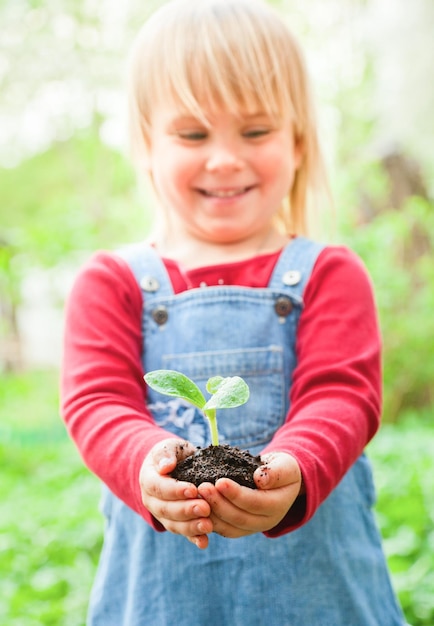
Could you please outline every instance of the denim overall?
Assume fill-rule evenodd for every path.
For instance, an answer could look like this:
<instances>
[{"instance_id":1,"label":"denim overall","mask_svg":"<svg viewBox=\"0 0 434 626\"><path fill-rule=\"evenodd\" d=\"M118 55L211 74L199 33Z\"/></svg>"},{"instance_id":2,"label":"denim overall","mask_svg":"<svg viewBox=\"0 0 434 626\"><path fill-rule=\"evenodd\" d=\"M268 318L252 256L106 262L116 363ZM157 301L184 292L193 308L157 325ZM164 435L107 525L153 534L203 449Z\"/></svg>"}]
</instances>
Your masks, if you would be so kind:
<instances>
[{"instance_id":1,"label":"denim overall","mask_svg":"<svg viewBox=\"0 0 434 626\"><path fill-rule=\"evenodd\" d=\"M103 509L107 522L103 549L90 604L87 626L400 626L404 623L391 587L380 540L371 509L375 498L370 468L363 454L307 524L283 537L269 539L261 533L234 540L211 534L208 549L201 551L183 537L168 532L158 533L105 488ZM218 412L220 443L231 443L258 454L285 420L291 376L296 362L295 349L296 329L302 306L302 294L321 246L299 237L283 250L267 288L256 289L226 285L193 289L174 295L165 267L152 248L137 244L122 251L144 292L143 332L144 340L144 370L176 369L190 376L205 391L205 384L210 375L241 375L250 385L251 397L245 406ZM200 412L185 402L149 390L148 403L157 424L202 447L210 443L209 427Z\"/></svg>"}]
</instances>

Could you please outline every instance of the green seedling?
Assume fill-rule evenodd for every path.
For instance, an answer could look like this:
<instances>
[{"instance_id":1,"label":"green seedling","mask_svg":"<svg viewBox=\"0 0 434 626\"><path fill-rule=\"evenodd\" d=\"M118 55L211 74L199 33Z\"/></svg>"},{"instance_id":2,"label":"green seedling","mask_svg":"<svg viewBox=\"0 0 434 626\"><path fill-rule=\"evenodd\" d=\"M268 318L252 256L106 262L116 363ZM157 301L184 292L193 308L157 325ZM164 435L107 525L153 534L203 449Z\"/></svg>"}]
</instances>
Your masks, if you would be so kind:
<instances>
[{"instance_id":1,"label":"green seedling","mask_svg":"<svg viewBox=\"0 0 434 626\"><path fill-rule=\"evenodd\" d=\"M239 407L249 399L249 388L246 382L238 376L225 378L220 376L211 377L207 382L206 389L212 395L207 401L197 385L190 379L182 373L172 370L157 370L147 373L144 377L146 383L157 392L167 395L185 399L202 411L208 420L210 425L212 445L219 446L216 412L217 409Z\"/></svg>"}]
</instances>

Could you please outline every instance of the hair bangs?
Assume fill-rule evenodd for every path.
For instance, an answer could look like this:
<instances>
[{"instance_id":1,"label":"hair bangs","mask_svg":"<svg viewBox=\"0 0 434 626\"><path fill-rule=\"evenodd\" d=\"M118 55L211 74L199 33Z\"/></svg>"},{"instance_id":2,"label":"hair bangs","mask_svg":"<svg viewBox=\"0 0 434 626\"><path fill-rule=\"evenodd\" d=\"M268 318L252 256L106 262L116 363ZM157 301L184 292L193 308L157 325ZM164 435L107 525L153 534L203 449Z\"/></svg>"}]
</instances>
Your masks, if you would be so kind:
<instances>
[{"instance_id":1,"label":"hair bangs","mask_svg":"<svg viewBox=\"0 0 434 626\"><path fill-rule=\"evenodd\" d=\"M177 71L171 71L167 82L163 87L160 83L159 90L162 101L172 100L175 105L187 111L203 121L214 112L223 109L237 115L264 112L272 116L281 116L286 109L268 74L244 59L228 56L223 49L210 55L206 48L197 48L194 65L185 58L177 66Z\"/></svg>"},{"instance_id":2,"label":"hair bangs","mask_svg":"<svg viewBox=\"0 0 434 626\"><path fill-rule=\"evenodd\" d=\"M199 2L194 11L161 11L159 18L164 17L164 28L150 20L136 47L139 54L138 64L142 66L140 85L139 105L146 127L151 124L152 110L162 102L169 102L203 120L214 110L223 108L237 114L263 112L275 117L280 117L285 113L294 116L294 110L291 96L282 77L288 62L278 44L283 35L275 31L281 28L280 22L274 20L258 29L257 6L255 10L248 11L249 2L242 7L219 1L212 3L212 11L209 10L209 3L205 2L202 10ZM152 59L145 53L152 49Z\"/></svg>"}]
</instances>

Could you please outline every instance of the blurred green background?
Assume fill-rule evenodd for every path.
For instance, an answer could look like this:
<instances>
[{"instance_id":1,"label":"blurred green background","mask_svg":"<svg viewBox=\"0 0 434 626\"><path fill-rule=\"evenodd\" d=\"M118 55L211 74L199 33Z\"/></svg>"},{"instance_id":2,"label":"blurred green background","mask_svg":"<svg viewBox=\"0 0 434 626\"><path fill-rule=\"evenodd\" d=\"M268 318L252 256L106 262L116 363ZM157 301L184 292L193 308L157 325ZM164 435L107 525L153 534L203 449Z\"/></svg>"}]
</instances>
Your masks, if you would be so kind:
<instances>
[{"instance_id":1,"label":"blurred green background","mask_svg":"<svg viewBox=\"0 0 434 626\"><path fill-rule=\"evenodd\" d=\"M0 46L0 448L0 615L4 624L70 626L84 625L87 599L101 543L102 519L97 509L99 482L84 468L59 419L57 381L61 350L63 304L79 265L97 248L111 248L147 235L152 208L146 191L137 182L127 154L125 124L125 65L131 40L145 17L161 2L130 0L3 0L0 4L2 35ZM418 626L434 625L434 443L433 420L434 370L434 188L434 84L432 79L434 4L431 0L308 0L274 1L303 43L318 97L323 140L336 203L335 216L325 221L334 241L352 246L368 266L375 288L384 342L384 412L382 429L368 449L374 465L378 494L377 513L395 585L409 623Z\"/></svg>"}]
</instances>

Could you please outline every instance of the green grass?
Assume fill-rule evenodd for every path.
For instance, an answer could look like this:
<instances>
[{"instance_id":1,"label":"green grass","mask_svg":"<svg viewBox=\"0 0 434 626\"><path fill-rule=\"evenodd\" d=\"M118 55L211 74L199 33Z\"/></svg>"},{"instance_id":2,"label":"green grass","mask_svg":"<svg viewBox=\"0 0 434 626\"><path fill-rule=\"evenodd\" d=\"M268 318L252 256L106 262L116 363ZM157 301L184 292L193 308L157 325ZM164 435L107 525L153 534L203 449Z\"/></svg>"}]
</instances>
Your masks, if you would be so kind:
<instances>
[{"instance_id":1,"label":"green grass","mask_svg":"<svg viewBox=\"0 0 434 626\"><path fill-rule=\"evenodd\" d=\"M47 428L47 436L55 436L63 434L63 428L58 416L59 412L58 380L59 374L53 370L37 370L18 375L1 374L0 385L0 441L27 437L30 441L34 437L41 437L42 432Z\"/></svg>"},{"instance_id":2,"label":"green grass","mask_svg":"<svg viewBox=\"0 0 434 626\"><path fill-rule=\"evenodd\" d=\"M2 468L2 479L0 491L0 576L2 591L0 599L0 613L3 617L2 623L24 626L81 626L84 622L87 599L101 543L102 521L97 509L99 482L84 468L73 447L66 439L62 441L44 443L39 440L35 443L9 443L0 446L0 464Z\"/></svg>"},{"instance_id":3,"label":"green grass","mask_svg":"<svg viewBox=\"0 0 434 626\"><path fill-rule=\"evenodd\" d=\"M28 372L20 376L4 376L0 384L0 465L2 469L0 488L0 613L3 624L19 624L23 626L84 626L87 601L101 545L103 522L97 508L100 490L99 482L84 466L67 434L58 414L57 372Z\"/></svg>"},{"instance_id":4,"label":"green grass","mask_svg":"<svg viewBox=\"0 0 434 626\"><path fill-rule=\"evenodd\" d=\"M2 479L0 487L0 577L2 581L2 593L0 597L0 613L8 623L17 623L18 617L20 626L84 624L85 606L101 542L102 523L96 507L99 491L98 481L84 468L58 416L57 373L49 371L9 377L1 386L0 431L0 464L2 468Z\"/></svg>"},{"instance_id":5,"label":"green grass","mask_svg":"<svg viewBox=\"0 0 434 626\"><path fill-rule=\"evenodd\" d=\"M98 481L84 466L57 415L57 374L52 372L32 372L21 376L3 376L0 383L0 465L2 469L0 488L0 610L2 624L18 624L22 626L84 626L87 603L101 545L103 524L98 508L100 488ZM369 447L368 453L373 462L378 495L377 514L394 583L409 623L415 626L432 626L434 622L434 435L431 415L410 415L393 425L385 425Z\"/></svg>"},{"instance_id":6,"label":"green grass","mask_svg":"<svg viewBox=\"0 0 434 626\"><path fill-rule=\"evenodd\" d=\"M431 414L419 415L408 415L395 425L385 425L368 449L374 464L376 485L378 494L377 516L384 541L384 545L390 568L393 575L393 581L408 621L415 626L432 626L434 622L434 430Z\"/></svg>"}]
</instances>

